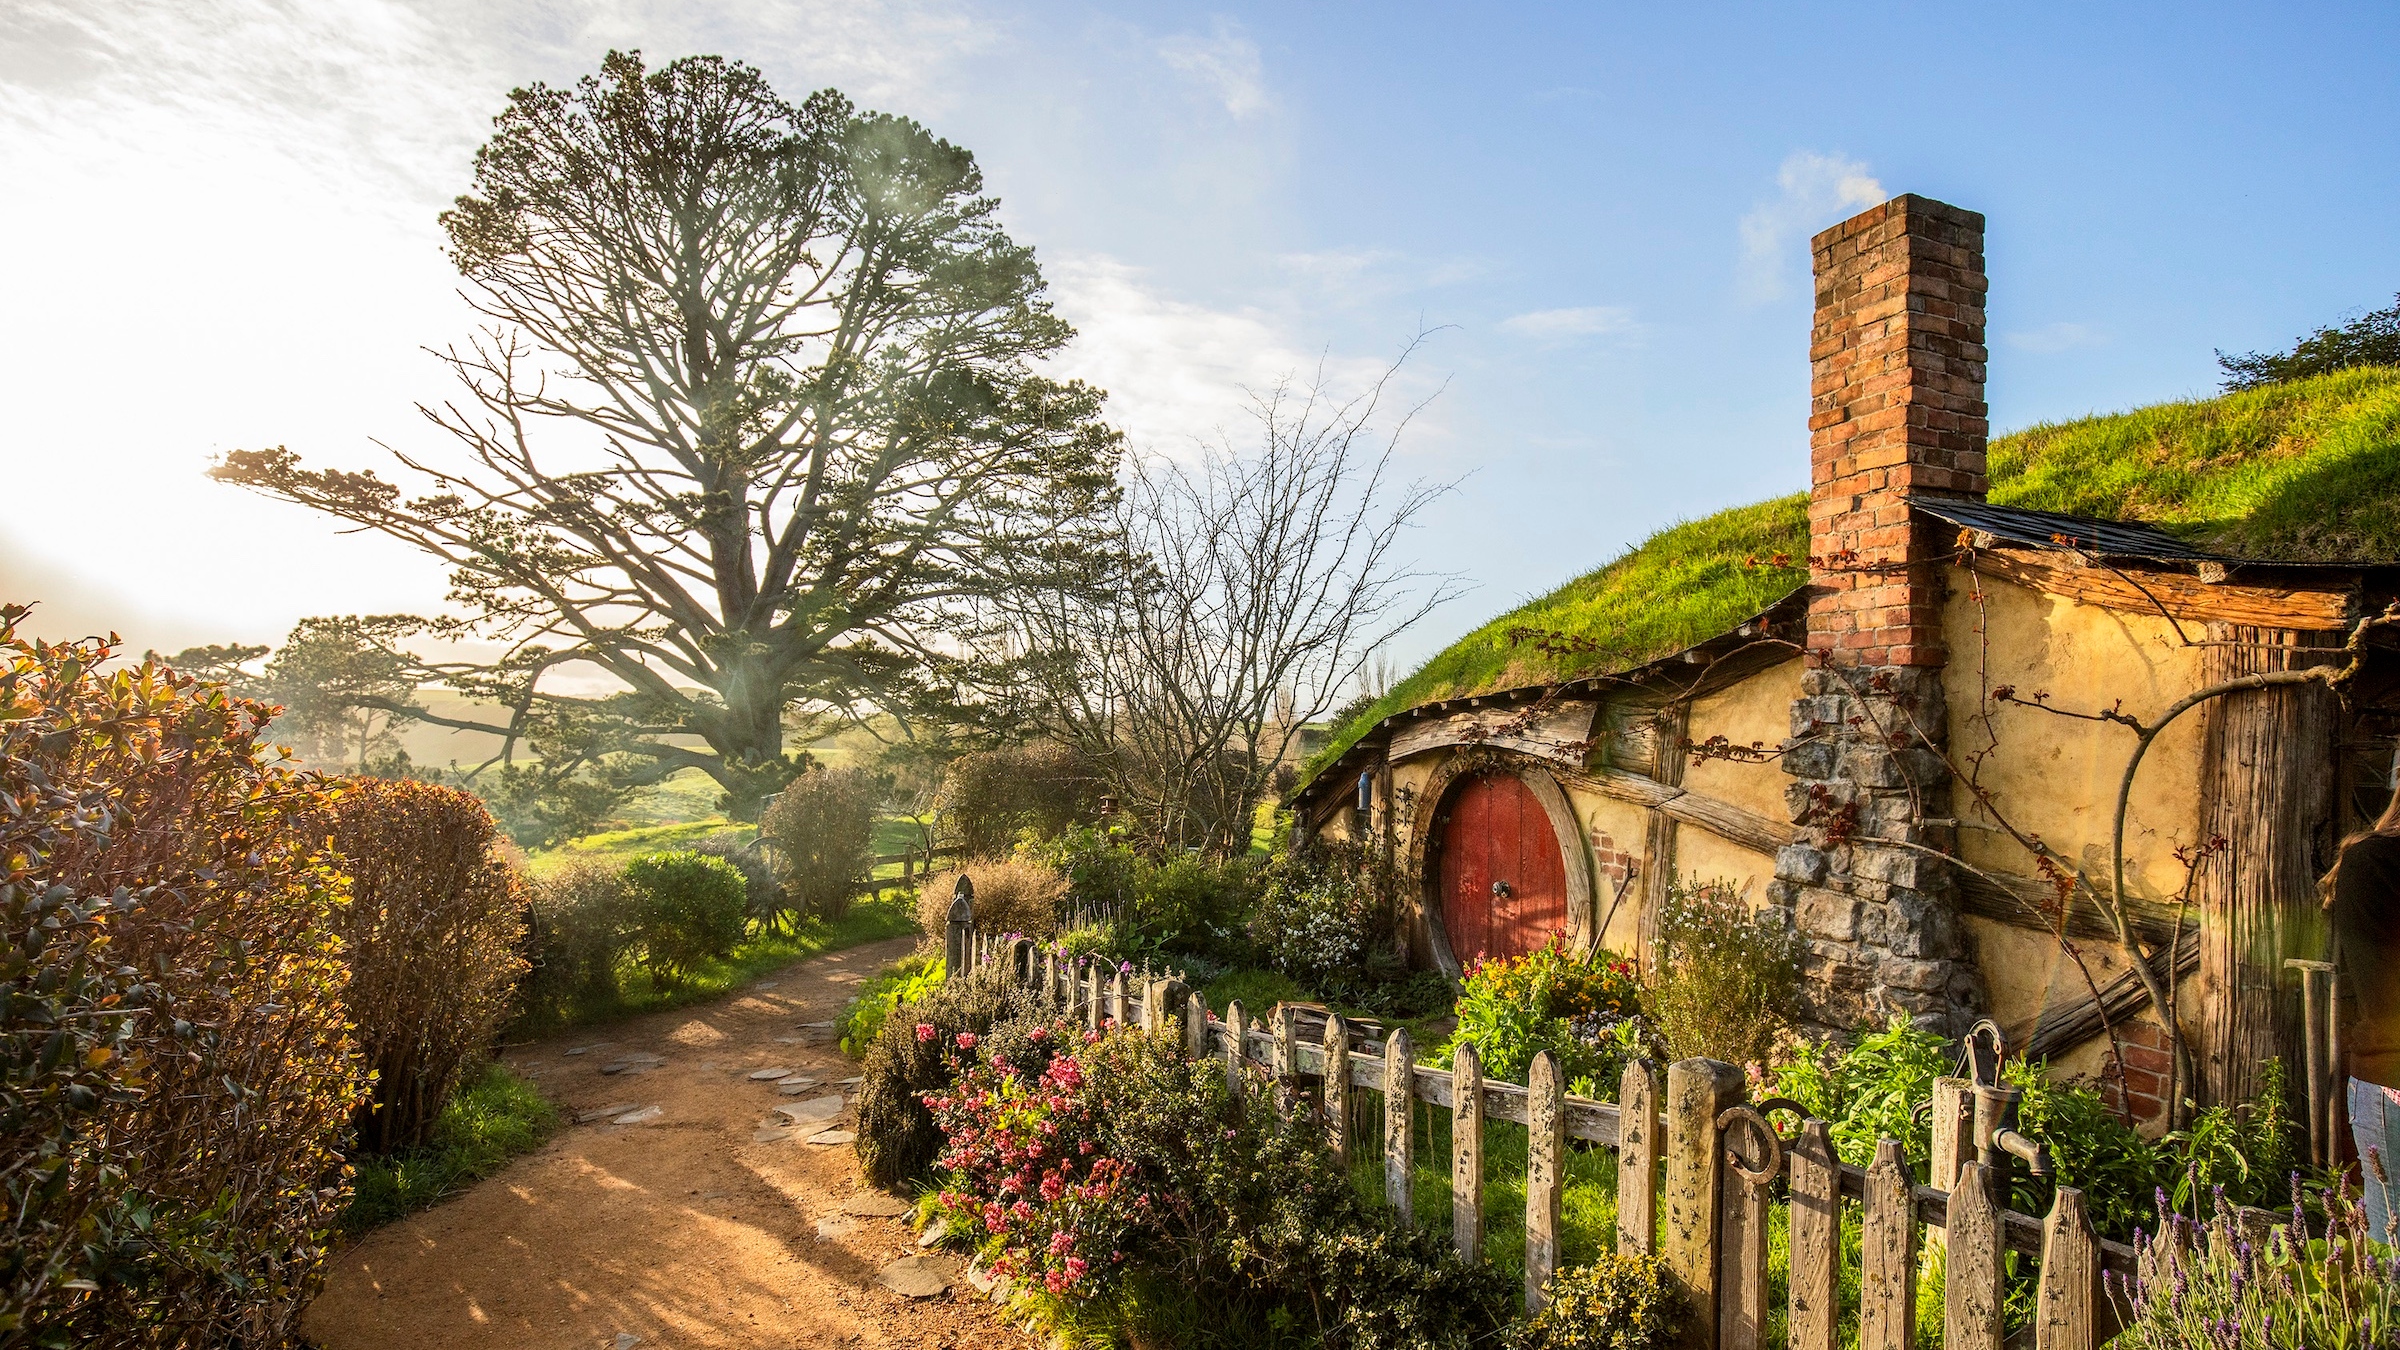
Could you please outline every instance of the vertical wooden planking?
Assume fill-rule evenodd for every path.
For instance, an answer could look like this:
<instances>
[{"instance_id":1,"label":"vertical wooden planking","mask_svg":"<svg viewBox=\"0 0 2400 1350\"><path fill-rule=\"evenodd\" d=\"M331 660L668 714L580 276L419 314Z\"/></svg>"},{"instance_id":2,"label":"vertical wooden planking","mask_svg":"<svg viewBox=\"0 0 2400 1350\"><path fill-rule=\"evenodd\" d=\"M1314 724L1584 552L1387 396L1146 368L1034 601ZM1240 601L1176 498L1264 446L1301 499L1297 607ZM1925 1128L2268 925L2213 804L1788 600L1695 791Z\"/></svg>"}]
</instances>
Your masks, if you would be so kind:
<instances>
[{"instance_id":1,"label":"vertical wooden planking","mask_svg":"<svg viewBox=\"0 0 2400 1350\"><path fill-rule=\"evenodd\" d=\"M1187 1056L1195 1061L1204 1058L1210 1053L1210 1013L1205 1001L1194 992L1188 995L1183 1004L1185 1047Z\"/></svg>"},{"instance_id":2,"label":"vertical wooden planking","mask_svg":"<svg viewBox=\"0 0 2400 1350\"><path fill-rule=\"evenodd\" d=\"M1528 1078L1528 1163L1526 1187L1525 1302L1528 1313L1540 1311L1546 1300L1546 1286L1559 1264L1564 1145L1563 1083L1555 1054L1546 1049L1535 1056Z\"/></svg>"},{"instance_id":3,"label":"vertical wooden planking","mask_svg":"<svg viewBox=\"0 0 2400 1350\"><path fill-rule=\"evenodd\" d=\"M1750 1181L1733 1168L1728 1158L1721 1173L1719 1211L1721 1258L1718 1279L1718 1350L1763 1350L1767 1299L1767 1262L1768 1186Z\"/></svg>"},{"instance_id":4,"label":"vertical wooden planking","mask_svg":"<svg viewBox=\"0 0 2400 1350\"><path fill-rule=\"evenodd\" d=\"M1351 1157L1349 1106L1351 1093L1349 1030L1346 1020L1337 1013L1327 1018L1322 1044L1324 1061L1322 1104L1330 1147L1346 1175Z\"/></svg>"},{"instance_id":5,"label":"vertical wooden planking","mask_svg":"<svg viewBox=\"0 0 2400 1350\"><path fill-rule=\"evenodd\" d=\"M1789 1324L1791 1350L1835 1350L1838 1291L1838 1269L1841 1238L1839 1169L1824 1120L1810 1119L1788 1150L1790 1187L1789 1226Z\"/></svg>"},{"instance_id":6,"label":"vertical wooden planking","mask_svg":"<svg viewBox=\"0 0 2400 1350\"><path fill-rule=\"evenodd\" d=\"M1084 967L1085 1003L1085 1018L1087 1029L1098 1030L1104 1022L1106 1011L1105 1004L1106 984L1098 964L1095 960Z\"/></svg>"},{"instance_id":7,"label":"vertical wooden planking","mask_svg":"<svg viewBox=\"0 0 2400 1350\"><path fill-rule=\"evenodd\" d=\"M1953 1188L1960 1164L1974 1158L1972 1103L1972 1080L1944 1076L1935 1080L1931 1102L1931 1142L1929 1183L1933 1188L1946 1191Z\"/></svg>"},{"instance_id":8,"label":"vertical wooden planking","mask_svg":"<svg viewBox=\"0 0 2400 1350\"><path fill-rule=\"evenodd\" d=\"M1121 1027L1127 1023L1127 975L1120 969L1111 976L1109 994L1109 1019Z\"/></svg>"},{"instance_id":9,"label":"vertical wooden planking","mask_svg":"<svg viewBox=\"0 0 2400 1350\"><path fill-rule=\"evenodd\" d=\"M1656 1250L1656 1221L1658 1144L1655 1082L1647 1066L1639 1062L1628 1064L1621 1079L1619 1127L1618 1216L1617 1248L1620 1254L1651 1253Z\"/></svg>"},{"instance_id":10,"label":"vertical wooden planking","mask_svg":"<svg viewBox=\"0 0 2400 1350\"><path fill-rule=\"evenodd\" d=\"M2051 1212L2046 1218L2036 1321L2036 1350L2096 1350L2101 1342L2101 1253L2080 1189L2059 1186Z\"/></svg>"},{"instance_id":11,"label":"vertical wooden planking","mask_svg":"<svg viewBox=\"0 0 2400 1350\"><path fill-rule=\"evenodd\" d=\"M1746 1078L1738 1067L1698 1057L1673 1063L1667 1074L1664 1144L1665 1172L1662 1261L1690 1311L1676 1344L1691 1350L1715 1350L1717 1342L1718 1281L1720 1257L1718 1192L1725 1165L1716 1120L1721 1111L1741 1103L1746 1097Z\"/></svg>"},{"instance_id":12,"label":"vertical wooden planking","mask_svg":"<svg viewBox=\"0 0 2400 1350\"><path fill-rule=\"evenodd\" d=\"M1225 1038L1224 1057L1227 1088L1237 1100L1243 1093L1245 1084L1243 1071L1248 1023L1248 1014L1238 999L1228 1003L1224 1022Z\"/></svg>"},{"instance_id":13,"label":"vertical wooden planking","mask_svg":"<svg viewBox=\"0 0 2400 1350\"><path fill-rule=\"evenodd\" d=\"M1911 1202L1912 1179L1904 1165L1904 1152L1898 1140L1883 1138L1866 1178L1861 1265L1861 1316L1859 1350L1911 1350L1914 1335L1917 1252L1917 1227Z\"/></svg>"},{"instance_id":14,"label":"vertical wooden planking","mask_svg":"<svg viewBox=\"0 0 2400 1350\"><path fill-rule=\"evenodd\" d=\"M1471 1263L1480 1259L1482 1228L1484 1093L1478 1053L1472 1043L1461 1043L1455 1055L1453 1073L1453 1245L1462 1260Z\"/></svg>"},{"instance_id":15,"label":"vertical wooden planking","mask_svg":"<svg viewBox=\"0 0 2400 1350\"><path fill-rule=\"evenodd\" d=\"M1274 1041L1272 1072L1274 1080L1274 1101L1277 1113L1288 1119L1294 1118L1299 1096L1295 1009L1289 1003L1278 1003L1270 1015Z\"/></svg>"},{"instance_id":16,"label":"vertical wooden planking","mask_svg":"<svg viewBox=\"0 0 2400 1350\"><path fill-rule=\"evenodd\" d=\"M1392 1030L1383 1046L1385 1106L1384 1170L1387 1201L1395 1211L1395 1219L1403 1228L1414 1227L1412 1170L1414 1134L1413 1045L1405 1027Z\"/></svg>"},{"instance_id":17,"label":"vertical wooden planking","mask_svg":"<svg viewBox=\"0 0 2400 1350\"><path fill-rule=\"evenodd\" d=\"M1945 1231L1946 1269L1944 1350L2002 1350L2004 1292L2000 1220L1983 1167L1972 1160L1961 1163L1957 1183L1949 1193Z\"/></svg>"}]
</instances>

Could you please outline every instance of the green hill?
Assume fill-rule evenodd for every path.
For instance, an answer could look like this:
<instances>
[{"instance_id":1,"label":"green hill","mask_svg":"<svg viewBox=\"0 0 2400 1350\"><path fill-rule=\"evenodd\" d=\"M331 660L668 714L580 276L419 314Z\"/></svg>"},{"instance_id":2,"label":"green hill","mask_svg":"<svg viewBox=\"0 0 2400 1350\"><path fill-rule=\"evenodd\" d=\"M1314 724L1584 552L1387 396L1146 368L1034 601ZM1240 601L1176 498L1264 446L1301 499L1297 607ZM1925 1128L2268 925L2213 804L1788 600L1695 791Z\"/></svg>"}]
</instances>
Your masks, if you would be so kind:
<instances>
[{"instance_id":1,"label":"green hill","mask_svg":"<svg viewBox=\"0 0 2400 1350\"><path fill-rule=\"evenodd\" d=\"M1990 446L1991 501L2007 505L2153 524L2221 553L2262 558L2359 561L2400 559L2400 368L2358 368L2265 389L2035 426L1994 439ZM1443 651L1341 727L1309 767L1330 763L1385 716L1419 703L1630 668L1703 641L1773 603L1806 581L1806 493L1796 493L1669 527L1596 570L1493 619Z\"/></svg>"}]
</instances>

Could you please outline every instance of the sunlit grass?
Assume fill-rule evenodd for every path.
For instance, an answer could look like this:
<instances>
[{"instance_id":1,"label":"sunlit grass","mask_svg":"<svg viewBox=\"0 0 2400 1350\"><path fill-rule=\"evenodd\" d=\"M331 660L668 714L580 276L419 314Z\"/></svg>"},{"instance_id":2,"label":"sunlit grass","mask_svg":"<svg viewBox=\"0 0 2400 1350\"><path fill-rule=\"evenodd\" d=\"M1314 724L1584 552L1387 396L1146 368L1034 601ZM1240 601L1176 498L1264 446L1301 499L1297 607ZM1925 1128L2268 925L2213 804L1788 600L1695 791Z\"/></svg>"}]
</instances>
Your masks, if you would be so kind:
<instances>
[{"instance_id":1,"label":"sunlit grass","mask_svg":"<svg viewBox=\"0 0 2400 1350\"><path fill-rule=\"evenodd\" d=\"M341 1218L344 1229L355 1234L435 1204L502 1169L510 1159L538 1148L560 1125L559 1112L528 1082L493 1062L462 1087L442 1111L428 1146L385 1157L368 1156L357 1160L352 1200Z\"/></svg>"}]
</instances>

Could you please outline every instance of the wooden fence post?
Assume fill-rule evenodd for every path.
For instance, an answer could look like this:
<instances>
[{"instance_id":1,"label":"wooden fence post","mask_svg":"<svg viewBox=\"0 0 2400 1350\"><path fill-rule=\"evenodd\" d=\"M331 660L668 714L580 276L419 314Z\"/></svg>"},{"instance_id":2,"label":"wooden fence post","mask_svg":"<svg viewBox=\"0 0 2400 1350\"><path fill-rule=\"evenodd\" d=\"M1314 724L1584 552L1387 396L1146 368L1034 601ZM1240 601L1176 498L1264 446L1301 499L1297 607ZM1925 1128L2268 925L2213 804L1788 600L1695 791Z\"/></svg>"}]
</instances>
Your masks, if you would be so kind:
<instances>
[{"instance_id":1,"label":"wooden fence post","mask_svg":"<svg viewBox=\"0 0 2400 1350\"><path fill-rule=\"evenodd\" d=\"M1546 1301L1546 1286L1559 1264L1560 1224L1564 1138L1563 1084L1554 1052L1544 1049L1533 1059L1528 1078L1528 1165L1526 1187L1525 1304L1528 1313L1539 1312Z\"/></svg>"},{"instance_id":2,"label":"wooden fence post","mask_svg":"<svg viewBox=\"0 0 2400 1350\"><path fill-rule=\"evenodd\" d=\"M1041 968L1039 974L1039 1002L1044 1012L1052 1010L1055 1005L1057 956L1055 950L1045 950L1040 955Z\"/></svg>"},{"instance_id":3,"label":"wooden fence post","mask_svg":"<svg viewBox=\"0 0 2400 1350\"><path fill-rule=\"evenodd\" d=\"M2080 1189L2059 1186L2052 1209L2046 1219L2036 1321L2036 1350L2096 1350L2101 1342L2101 1253Z\"/></svg>"},{"instance_id":4,"label":"wooden fence post","mask_svg":"<svg viewBox=\"0 0 2400 1350\"><path fill-rule=\"evenodd\" d=\"M1974 1138L1972 1079L1944 1077L1935 1079L1931 1101L1931 1134L1929 1184L1936 1189L1947 1191L1954 1188L1959 1166L1977 1156ZM1929 1235L1928 1240L1939 1246L1944 1241L1942 1237Z\"/></svg>"},{"instance_id":5,"label":"wooden fence post","mask_svg":"<svg viewBox=\"0 0 2400 1350\"><path fill-rule=\"evenodd\" d=\"M1911 1200L1912 1179L1904 1165L1904 1152L1898 1140L1880 1139L1875 1159L1867 1172L1861 1265L1861 1314L1859 1350L1910 1350L1914 1337L1917 1258L1917 1225Z\"/></svg>"},{"instance_id":6,"label":"wooden fence post","mask_svg":"<svg viewBox=\"0 0 2400 1350\"><path fill-rule=\"evenodd\" d=\"M1104 1002L1106 986L1097 961L1087 961L1082 968L1085 1023L1088 1030L1099 1030L1106 1016Z\"/></svg>"},{"instance_id":7,"label":"wooden fence post","mask_svg":"<svg viewBox=\"0 0 2400 1350\"><path fill-rule=\"evenodd\" d=\"M1677 1343L1691 1350L1714 1350L1717 1344L1718 1284L1720 1264L1719 1190L1725 1166L1716 1121L1719 1114L1746 1099L1746 1079L1736 1065L1695 1057L1672 1064L1667 1075L1665 1135L1665 1227L1662 1257L1667 1271L1691 1311Z\"/></svg>"},{"instance_id":8,"label":"wooden fence post","mask_svg":"<svg viewBox=\"0 0 2400 1350\"><path fill-rule=\"evenodd\" d=\"M1272 1072L1274 1080L1274 1103L1278 1114L1288 1119L1294 1118L1299 1097L1295 1015L1295 1010L1289 1003L1279 1002L1270 1014L1274 1041Z\"/></svg>"},{"instance_id":9,"label":"wooden fence post","mask_svg":"<svg viewBox=\"0 0 2400 1350\"><path fill-rule=\"evenodd\" d=\"M1210 1053L1210 1014L1205 1002L1197 993L1188 993L1182 1005L1184 1021L1183 1026L1186 1056L1196 1061L1204 1058ZM1180 986L1182 981L1174 981Z\"/></svg>"},{"instance_id":10,"label":"wooden fence post","mask_svg":"<svg viewBox=\"0 0 2400 1350\"><path fill-rule=\"evenodd\" d=\"M1485 1103L1479 1057L1473 1043L1462 1043L1455 1054L1453 1073L1453 1245L1462 1260L1471 1264L1480 1258L1482 1235L1482 1209Z\"/></svg>"},{"instance_id":11,"label":"wooden fence post","mask_svg":"<svg viewBox=\"0 0 2400 1350\"><path fill-rule=\"evenodd\" d=\"M1248 1015L1240 1001L1234 1000L1228 1004L1224 1021L1226 1044L1224 1052L1226 1081L1229 1093L1238 1101L1243 1094L1244 1086L1243 1064L1246 1051L1246 1038L1248 1027Z\"/></svg>"},{"instance_id":12,"label":"wooden fence post","mask_svg":"<svg viewBox=\"0 0 2400 1350\"><path fill-rule=\"evenodd\" d=\"M957 881L947 915L945 951L946 979L955 980L964 978L971 972L974 887L969 877L962 873Z\"/></svg>"},{"instance_id":13,"label":"wooden fence post","mask_svg":"<svg viewBox=\"0 0 2400 1350\"><path fill-rule=\"evenodd\" d=\"M1782 1169L1782 1155L1763 1119L1743 1108L1719 1118L1724 1170L1720 1174L1720 1244L1718 1342L1719 1350L1763 1350L1767 1305L1769 1186ZM1756 1167L1735 1151L1736 1137L1724 1126L1745 1119L1756 1127L1754 1134L1763 1135Z\"/></svg>"},{"instance_id":14,"label":"wooden fence post","mask_svg":"<svg viewBox=\"0 0 2400 1350\"><path fill-rule=\"evenodd\" d=\"M1971 1160L1962 1163L1956 1185L1949 1191L1945 1231L1947 1245L1944 1350L2001 1350L2003 1341L2004 1274L2000 1220L1982 1164Z\"/></svg>"},{"instance_id":15,"label":"wooden fence post","mask_svg":"<svg viewBox=\"0 0 2400 1350\"><path fill-rule=\"evenodd\" d=\"M1788 1151L1791 1201L1789 1208L1789 1324L1791 1350L1835 1350L1838 1301L1838 1269L1841 1240L1839 1166L1831 1145L1826 1121L1809 1119Z\"/></svg>"},{"instance_id":16,"label":"wooden fence post","mask_svg":"<svg viewBox=\"0 0 2400 1350\"><path fill-rule=\"evenodd\" d=\"M1402 1228L1413 1228L1414 1057L1412 1043L1406 1028L1394 1028L1384 1043L1385 1136L1384 1143L1385 1198L1395 1211L1396 1220Z\"/></svg>"},{"instance_id":17,"label":"wooden fence post","mask_svg":"<svg viewBox=\"0 0 2400 1350\"><path fill-rule=\"evenodd\" d=\"M1625 1066L1620 1088L1617 1247L1620 1254L1653 1253L1657 1245L1657 1166L1659 1154L1657 1129L1656 1086L1648 1066L1638 1061Z\"/></svg>"},{"instance_id":18,"label":"wooden fence post","mask_svg":"<svg viewBox=\"0 0 2400 1350\"><path fill-rule=\"evenodd\" d=\"M1020 937L1010 941L1007 948L1008 974L1010 979L1022 987L1030 988L1035 982L1036 976L1034 946L1030 940Z\"/></svg>"},{"instance_id":19,"label":"wooden fence post","mask_svg":"<svg viewBox=\"0 0 2400 1350\"><path fill-rule=\"evenodd\" d=\"M1349 1113L1351 1095L1349 1029L1345 1018L1338 1014L1330 1014L1326 1022L1322 1043L1324 1062L1322 1101L1329 1144L1345 1176L1351 1159L1351 1146Z\"/></svg>"},{"instance_id":20,"label":"wooden fence post","mask_svg":"<svg viewBox=\"0 0 2400 1350\"><path fill-rule=\"evenodd\" d=\"M1127 979L1124 971L1120 968L1110 977L1108 1018L1122 1028L1127 1022Z\"/></svg>"}]
</instances>

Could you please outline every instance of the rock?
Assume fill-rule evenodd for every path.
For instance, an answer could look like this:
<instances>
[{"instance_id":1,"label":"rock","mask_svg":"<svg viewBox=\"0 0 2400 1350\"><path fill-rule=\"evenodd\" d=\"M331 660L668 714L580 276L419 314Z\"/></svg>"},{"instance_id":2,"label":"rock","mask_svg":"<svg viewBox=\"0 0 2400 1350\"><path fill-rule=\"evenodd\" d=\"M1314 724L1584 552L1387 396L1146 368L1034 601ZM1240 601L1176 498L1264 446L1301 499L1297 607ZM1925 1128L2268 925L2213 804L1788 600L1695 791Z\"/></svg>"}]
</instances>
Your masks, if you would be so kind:
<instances>
[{"instance_id":1,"label":"rock","mask_svg":"<svg viewBox=\"0 0 2400 1350\"><path fill-rule=\"evenodd\" d=\"M775 1114L784 1117L788 1124L795 1126L816 1123L828 1123L838 1118L844 1109L844 1099L837 1094L773 1109Z\"/></svg>"},{"instance_id":2,"label":"rock","mask_svg":"<svg viewBox=\"0 0 2400 1350\"><path fill-rule=\"evenodd\" d=\"M860 1085L863 1081L863 1076L853 1076L840 1080L840 1084L846 1087Z\"/></svg>"},{"instance_id":3,"label":"rock","mask_svg":"<svg viewBox=\"0 0 2400 1350\"><path fill-rule=\"evenodd\" d=\"M946 1219L940 1219L929 1225L919 1236L917 1245L921 1249L934 1247L943 1241L949 1233L949 1227Z\"/></svg>"},{"instance_id":4,"label":"rock","mask_svg":"<svg viewBox=\"0 0 2400 1350\"><path fill-rule=\"evenodd\" d=\"M858 1226L848 1218L830 1217L817 1219L815 1227L818 1237L823 1240L837 1240L852 1235Z\"/></svg>"},{"instance_id":5,"label":"rock","mask_svg":"<svg viewBox=\"0 0 2400 1350\"><path fill-rule=\"evenodd\" d=\"M978 1264L971 1264L965 1270L964 1277L971 1286L980 1293L991 1294L998 1283L993 1276Z\"/></svg>"},{"instance_id":6,"label":"rock","mask_svg":"<svg viewBox=\"0 0 2400 1350\"><path fill-rule=\"evenodd\" d=\"M802 1043L803 1038L797 1037L774 1037L774 1041L778 1044L794 1045Z\"/></svg>"},{"instance_id":7,"label":"rock","mask_svg":"<svg viewBox=\"0 0 2400 1350\"><path fill-rule=\"evenodd\" d=\"M832 1030L836 1024L830 1020L797 1024L801 1030Z\"/></svg>"},{"instance_id":8,"label":"rock","mask_svg":"<svg viewBox=\"0 0 2400 1350\"><path fill-rule=\"evenodd\" d=\"M640 1103L615 1103L606 1106L578 1112L574 1117L576 1124L588 1124L598 1120L607 1119L639 1108Z\"/></svg>"},{"instance_id":9,"label":"rock","mask_svg":"<svg viewBox=\"0 0 2400 1350\"><path fill-rule=\"evenodd\" d=\"M630 1072L636 1073L645 1072L663 1066L666 1061L660 1056L645 1054L634 1054L602 1065L600 1070L603 1074L614 1075Z\"/></svg>"},{"instance_id":10,"label":"rock","mask_svg":"<svg viewBox=\"0 0 2400 1350\"><path fill-rule=\"evenodd\" d=\"M879 1272L878 1280L894 1292L911 1299L922 1299L936 1297L948 1289L951 1278L947 1263L936 1257L919 1255L904 1257L890 1263Z\"/></svg>"},{"instance_id":11,"label":"rock","mask_svg":"<svg viewBox=\"0 0 2400 1350\"><path fill-rule=\"evenodd\" d=\"M842 1205L842 1214L865 1217L897 1217L908 1213L913 1207L909 1202L884 1192L870 1189L863 1189L852 1194Z\"/></svg>"},{"instance_id":12,"label":"rock","mask_svg":"<svg viewBox=\"0 0 2400 1350\"><path fill-rule=\"evenodd\" d=\"M844 1129L833 1129L812 1136L806 1141L812 1145L825 1146L846 1145L854 1142L856 1138L855 1132Z\"/></svg>"},{"instance_id":13,"label":"rock","mask_svg":"<svg viewBox=\"0 0 2400 1350\"><path fill-rule=\"evenodd\" d=\"M795 1071L789 1068L775 1067L773 1068L763 1068L749 1073L748 1078L752 1081L774 1081L791 1076Z\"/></svg>"},{"instance_id":14,"label":"rock","mask_svg":"<svg viewBox=\"0 0 2400 1350\"><path fill-rule=\"evenodd\" d=\"M563 1053L570 1056L581 1055L602 1047L596 1044L576 1047L565 1050Z\"/></svg>"},{"instance_id":15,"label":"rock","mask_svg":"<svg viewBox=\"0 0 2400 1350\"><path fill-rule=\"evenodd\" d=\"M790 1138L795 1133L792 1129L774 1126L761 1126L752 1134L752 1142L762 1144L778 1142Z\"/></svg>"},{"instance_id":16,"label":"rock","mask_svg":"<svg viewBox=\"0 0 2400 1350\"><path fill-rule=\"evenodd\" d=\"M796 1095L816 1089L820 1080L812 1077L795 1077L785 1079L777 1084L777 1091L784 1095Z\"/></svg>"},{"instance_id":17,"label":"rock","mask_svg":"<svg viewBox=\"0 0 2400 1350\"><path fill-rule=\"evenodd\" d=\"M651 1123L664 1117L663 1107L652 1105L615 1118L612 1123L619 1125L637 1125Z\"/></svg>"},{"instance_id":18,"label":"rock","mask_svg":"<svg viewBox=\"0 0 2400 1350\"><path fill-rule=\"evenodd\" d=\"M613 1350L630 1350L641 1342L642 1338L630 1332L618 1332L615 1337Z\"/></svg>"},{"instance_id":19,"label":"rock","mask_svg":"<svg viewBox=\"0 0 2400 1350\"><path fill-rule=\"evenodd\" d=\"M778 981L763 981L756 983L751 987L755 990L770 990L778 987Z\"/></svg>"}]
</instances>

